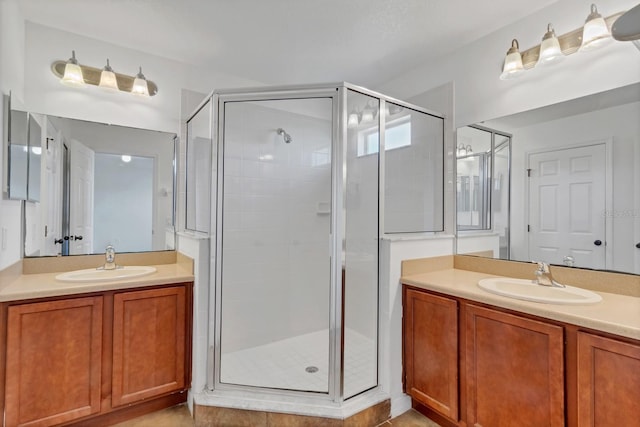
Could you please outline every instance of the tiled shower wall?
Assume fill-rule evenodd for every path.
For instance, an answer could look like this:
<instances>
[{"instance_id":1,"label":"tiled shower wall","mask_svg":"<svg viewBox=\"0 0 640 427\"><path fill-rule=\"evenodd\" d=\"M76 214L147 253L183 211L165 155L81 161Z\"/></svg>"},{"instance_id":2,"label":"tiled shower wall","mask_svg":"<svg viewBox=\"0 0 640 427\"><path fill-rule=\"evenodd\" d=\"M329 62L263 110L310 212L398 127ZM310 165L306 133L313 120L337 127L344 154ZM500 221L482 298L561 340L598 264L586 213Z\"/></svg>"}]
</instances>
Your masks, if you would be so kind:
<instances>
[{"instance_id":1,"label":"tiled shower wall","mask_svg":"<svg viewBox=\"0 0 640 427\"><path fill-rule=\"evenodd\" d=\"M247 103L227 104L225 128L224 165L223 265L222 304L223 353L255 346L297 335L327 329L329 320L330 259L329 245L331 186L330 150L331 142L331 100L321 99L328 113L326 117L318 117ZM294 140L288 145L276 131L283 127ZM287 108L287 101L279 101L278 108Z\"/></svg>"}]
</instances>

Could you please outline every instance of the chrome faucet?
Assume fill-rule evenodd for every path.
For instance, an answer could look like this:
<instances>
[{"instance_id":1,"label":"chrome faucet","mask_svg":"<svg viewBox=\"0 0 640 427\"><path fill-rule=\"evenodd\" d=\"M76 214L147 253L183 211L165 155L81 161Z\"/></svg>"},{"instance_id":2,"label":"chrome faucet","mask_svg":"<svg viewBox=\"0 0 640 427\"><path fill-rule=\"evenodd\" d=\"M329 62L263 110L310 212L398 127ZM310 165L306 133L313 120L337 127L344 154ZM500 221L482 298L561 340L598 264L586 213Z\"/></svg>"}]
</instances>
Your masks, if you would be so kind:
<instances>
[{"instance_id":1,"label":"chrome faucet","mask_svg":"<svg viewBox=\"0 0 640 427\"><path fill-rule=\"evenodd\" d=\"M105 263L103 267L104 270L113 270L117 268L117 266L115 262L115 258L116 254L115 249L112 245L108 245L105 250Z\"/></svg>"},{"instance_id":2,"label":"chrome faucet","mask_svg":"<svg viewBox=\"0 0 640 427\"><path fill-rule=\"evenodd\" d=\"M549 264L545 262L536 262L538 267L535 272L535 281L538 285L564 288L565 286L555 281L550 270Z\"/></svg>"}]
</instances>

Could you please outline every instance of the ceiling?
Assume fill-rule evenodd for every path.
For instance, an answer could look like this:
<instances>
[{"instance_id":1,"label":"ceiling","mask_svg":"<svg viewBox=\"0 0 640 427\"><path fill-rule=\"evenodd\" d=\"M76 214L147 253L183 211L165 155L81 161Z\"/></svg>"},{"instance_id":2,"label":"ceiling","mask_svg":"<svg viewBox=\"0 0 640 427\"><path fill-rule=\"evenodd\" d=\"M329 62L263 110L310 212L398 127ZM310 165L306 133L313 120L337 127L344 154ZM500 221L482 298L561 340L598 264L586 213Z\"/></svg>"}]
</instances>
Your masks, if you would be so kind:
<instances>
[{"instance_id":1,"label":"ceiling","mask_svg":"<svg viewBox=\"0 0 640 427\"><path fill-rule=\"evenodd\" d=\"M373 87L448 53L553 3L558 0L230 0L17 0L26 20L160 56L267 84L280 84L345 81Z\"/></svg>"}]
</instances>

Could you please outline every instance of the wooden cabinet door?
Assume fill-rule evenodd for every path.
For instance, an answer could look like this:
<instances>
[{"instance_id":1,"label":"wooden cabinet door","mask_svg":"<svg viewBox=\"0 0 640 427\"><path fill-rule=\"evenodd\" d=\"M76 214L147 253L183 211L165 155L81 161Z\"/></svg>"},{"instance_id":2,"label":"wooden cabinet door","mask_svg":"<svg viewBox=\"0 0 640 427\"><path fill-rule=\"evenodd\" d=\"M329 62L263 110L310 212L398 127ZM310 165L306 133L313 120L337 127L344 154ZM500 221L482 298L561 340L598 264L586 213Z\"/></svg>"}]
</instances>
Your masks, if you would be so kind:
<instances>
[{"instance_id":1,"label":"wooden cabinet door","mask_svg":"<svg viewBox=\"0 0 640 427\"><path fill-rule=\"evenodd\" d=\"M89 297L12 306L8 307L7 337L5 426L48 426L58 424L100 412L103 301L101 297Z\"/></svg>"},{"instance_id":2,"label":"wooden cabinet door","mask_svg":"<svg viewBox=\"0 0 640 427\"><path fill-rule=\"evenodd\" d=\"M469 426L484 427L510 427L516 425L521 427L564 426L564 387L563 328L538 321L472 305L466 305L465 345L466 357L467 422Z\"/></svg>"},{"instance_id":3,"label":"wooden cabinet door","mask_svg":"<svg viewBox=\"0 0 640 427\"><path fill-rule=\"evenodd\" d=\"M185 384L185 328L186 322L185 287L175 287L119 293L114 296L112 401L114 407L127 404L184 388Z\"/></svg>"},{"instance_id":4,"label":"wooden cabinet door","mask_svg":"<svg viewBox=\"0 0 640 427\"><path fill-rule=\"evenodd\" d=\"M578 383L578 425L582 427L614 427L635 425L640 422L640 345L635 345L578 331L577 379Z\"/></svg>"},{"instance_id":5,"label":"wooden cabinet door","mask_svg":"<svg viewBox=\"0 0 640 427\"><path fill-rule=\"evenodd\" d=\"M458 421L458 337L457 302L451 299L433 295L424 292L406 289L405 300L404 327L406 390L414 399L454 421Z\"/></svg>"}]
</instances>

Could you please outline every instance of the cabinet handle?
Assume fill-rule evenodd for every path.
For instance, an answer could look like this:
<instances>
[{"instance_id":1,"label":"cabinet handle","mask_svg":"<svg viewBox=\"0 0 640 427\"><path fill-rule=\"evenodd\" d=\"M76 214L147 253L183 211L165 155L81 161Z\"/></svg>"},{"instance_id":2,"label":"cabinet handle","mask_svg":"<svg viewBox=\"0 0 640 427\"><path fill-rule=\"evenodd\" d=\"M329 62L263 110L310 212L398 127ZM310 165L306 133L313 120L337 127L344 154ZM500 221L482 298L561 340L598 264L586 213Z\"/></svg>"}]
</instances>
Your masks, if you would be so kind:
<instances>
[{"instance_id":1,"label":"cabinet handle","mask_svg":"<svg viewBox=\"0 0 640 427\"><path fill-rule=\"evenodd\" d=\"M635 245L636 248L640 249L640 242Z\"/></svg>"},{"instance_id":2,"label":"cabinet handle","mask_svg":"<svg viewBox=\"0 0 640 427\"><path fill-rule=\"evenodd\" d=\"M594 245L599 246L603 245L602 244L602 241L600 240L595 240L594 243Z\"/></svg>"}]
</instances>

